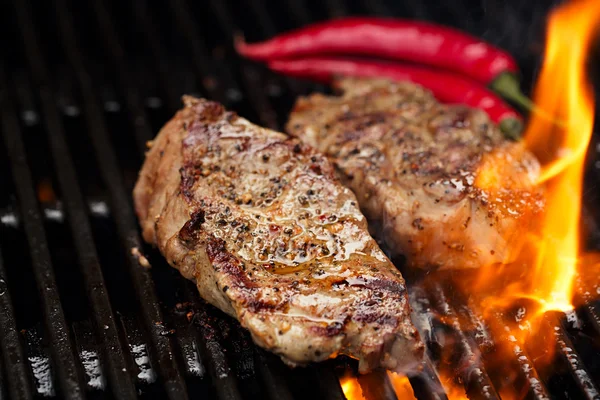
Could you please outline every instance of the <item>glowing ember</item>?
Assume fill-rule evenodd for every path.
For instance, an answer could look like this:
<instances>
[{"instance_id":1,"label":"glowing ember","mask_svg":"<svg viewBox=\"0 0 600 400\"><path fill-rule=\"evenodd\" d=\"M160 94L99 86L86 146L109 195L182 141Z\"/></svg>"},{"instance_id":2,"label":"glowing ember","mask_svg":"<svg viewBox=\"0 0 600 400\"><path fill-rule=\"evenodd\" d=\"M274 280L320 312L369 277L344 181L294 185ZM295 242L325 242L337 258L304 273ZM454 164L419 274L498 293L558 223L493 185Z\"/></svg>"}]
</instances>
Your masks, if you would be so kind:
<instances>
[{"instance_id":1,"label":"glowing ember","mask_svg":"<svg viewBox=\"0 0 600 400\"><path fill-rule=\"evenodd\" d=\"M37 190L38 200L42 203L50 203L56 201L55 193L53 189L52 184L49 180L43 180L37 185Z\"/></svg>"},{"instance_id":2,"label":"glowing ember","mask_svg":"<svg viewBox=\"0 0 600 400\"><path fill-rule=\"evenodd\" d=\"M340 383L344 394L347 400L365 400L362 390L358 381L355 377L349 375L340 379Z\"/></svg>"},{"instance_id":3,"label":"glowing ember","mask_svg":"<svg viewBox=\"0 0 600 400\"><path fill-rule=\"evenodd\" d=\"M407 376L398 374L393 372L388 372L388 377L390 380L394 389L396 396L399 400L412 400L416 399L411 385L409 380Z\"/></svg>"}]
</instances>

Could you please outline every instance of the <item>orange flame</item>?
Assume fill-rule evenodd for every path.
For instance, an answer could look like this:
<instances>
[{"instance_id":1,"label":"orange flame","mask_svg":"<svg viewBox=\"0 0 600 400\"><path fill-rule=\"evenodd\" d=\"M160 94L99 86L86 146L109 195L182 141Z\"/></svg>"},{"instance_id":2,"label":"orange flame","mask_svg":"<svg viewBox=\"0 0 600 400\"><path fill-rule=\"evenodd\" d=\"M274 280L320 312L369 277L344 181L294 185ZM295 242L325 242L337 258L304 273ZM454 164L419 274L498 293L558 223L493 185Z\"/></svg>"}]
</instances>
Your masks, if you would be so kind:
<instances>
[{"instance_id":1,"label":"orange flame","mask_svg":"<svg viewBox=\"0 0 600 400\"><path fill-rule=\"evenodd\" d=\"M573 309L574 285L578 265L586 265L588 270L579 272L580 278L591 270L598 270L600 266L596 259L592 266L581 252L580 231L581 205L585 156L591 139L594 120L594 100L591 88L586 76L586 60L595 34L600 27L600 0L579 0L563 5L552 12L548 21L547 40L544 62L534 93L535 103L540 112L532 113L523 144L515 144L511 152L494 154L483 161L475 184L483 190L493 191L503 187L528 190L533 186L544 189L546 202L544 212L535 228L521 235L519 248L514 248L503 265L485 265L478 271L475 284L467 273L461 274L458 283L464 288L471 302L483 302L483 310L494 317L497 306L515 306L515 300L533 299L538 306L536 310L523 310L519 318L506 325L504 319L489 327L500 337L509 335L520 347L530 336L533 347L540 350L546 362L551 363L552 345L539 332L544 332L539 317L550 311L565 311ZM513 174L510 158L526 150L536 155L542 165L538 179L522 178ZM454 373L441 368L438 373L450 400L464 400L468 398L462 385L454 379ZM364 396L358 380L352 376L340 379L345 396L352 400L363 400ZM406 377L392 373L387 373L399 398L411 398L414 394ZM512 392L505 395L509 398L513 396Z\"/></svg>"},{"instance_id":2,"label":"orange flame","mask_svg":"<svg viewBox=\"0 0 600 400\"><path fill-rule=\"evenodd\" d=\"M340 383L344 394L347 400L365 400L361 387L356 377L349 375L340 378Z\"/></svg>"},{"instance_id":3,"label":"orange flame","mask_svg":"<svg viewBox=\"0 0 600 400\"><path fill-rule=\"evenodd\" d=\"M585 157L592 133L594 114L594 100L586 75L586 59L600 19L600 2L593 0L571 2L561 7L551 14L548 27L548 36L544 64L534 92L534 100L539 107L554 115L556 121L565 121L558 125L545 118L533 116L525 134L525 144L543 163L538 183L546 183L548 192L545 217L543 221L542 234L533 271L536 292L530 294L541 303L542 311L555 310L564 311L572 308L573 286L580 249L579 228L582 188Z\"/></svg>"},{"instance_id":4,"label":"orange flame","mask_svg":"<svg viewBox=\"0 0 600 400\"><path fill-rule=\"evenodd\" d=\"M387 375L394 389L396 396L399 400L415 400L416 398L410 382L407 376L388 371Z\"/></svg>"},{"instance_id":5,"label":"orange flame","mask_svg":"<svg viewBox=\"0 0 600 400\"><path fill-rule=\"evenodd\" d=\"M512 248L505 265L484 266L478 278L478 292L485 295L484 307L513 305L515 299L533 299L538 305L536 312L528 314L529 322L550 310L565 311L573 308L573 282L576 276L580 247L579 229L585 156L592 134L594 111L594 101L586 75L586 59L600 19L600 3L594 0L572 1L554 10L548 19L548 33L544 64L534 92L534 100L541 113L533 113L525 134L524 147L541 161L540 175L534 179L513 173L510 152L488 156L482 164L475 184L483 190L501 193L504 186L517 190L527 185L545 189L546 206L542 217L535 218L537 226L524 234L519 233L518 245ZM518 154L523 148L516 144L511 152ZM490 297L490 287L494 287L500 294Z\"/></svg>"},{"instance_id":6,"label":"orange flame","mask_svg":"<svg viewBox=\"0 0 600 400\"><path fill-rule=\"evenodd\" d=\"M445 392L447 396L448 400L468 400L468 397L464 388L463 385L456 383L452 375L446 372L443 368L439 372L439 377Z\"/></svg>"},{"instance_id":7,"label":"orange flame","mask_svg":"<svg viewBox=\"0 0 600 400\"><path fill-rule=\"evenodd\" d=\"M574 281L578 274L581 278L584 271L578 271L578 266L586 265L586 271L600 268L600 265L592 265L582 252L580 237L581 206L586 152L591 139L594 120L594 99L586 71L587 56L600 24L600 2L596 0L578 0L559 6L549 16L547 30L547 42L544 61L534 92L535 107L541 111L532 114L522 143L507 144L503 151L485 155L474 184L502 204L515 201L510 195L523 188L525 193L539 191L545 201L543 211L531 211L529 220L535 225L514 234L518 241L506 252L501 265L483 265L474 275L462 274L454 282L462 289L473 309L480 308L494 337L511 336L517 345L528 349L538 364L552 363L555 346L554 337L545 333L559 315L546 312L572 310L575 296ZM514 160L523 158L526 153L533 153L541 163L539 174L523 174L516 170ZM442 383L456 395L454 381L446 379ZM504 349L497 349L498 353L512 350L509 345ZM507 359L498 354L499 362Z\"/></svg>"}]
</instances>

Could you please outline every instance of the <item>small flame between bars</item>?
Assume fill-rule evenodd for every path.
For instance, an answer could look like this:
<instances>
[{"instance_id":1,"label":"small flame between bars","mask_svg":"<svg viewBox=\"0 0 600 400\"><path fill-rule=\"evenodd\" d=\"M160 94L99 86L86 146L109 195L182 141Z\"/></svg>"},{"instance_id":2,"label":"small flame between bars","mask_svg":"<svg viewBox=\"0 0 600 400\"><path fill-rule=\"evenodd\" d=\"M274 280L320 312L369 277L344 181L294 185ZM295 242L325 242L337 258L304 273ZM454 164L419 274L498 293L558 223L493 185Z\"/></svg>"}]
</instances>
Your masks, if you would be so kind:
<instances>
[{"instance_id":1,"label":"small flame between bars","mask_svg":"<svg viewBox=\"0 0 600 400\"><path fill-rule=\"evenodd\" d=\"M343 393L348 400L365 400L362 390L357 378L351 375L348 375L340 379L340 383L342 388Z\"/></svg>"}]
</instances>

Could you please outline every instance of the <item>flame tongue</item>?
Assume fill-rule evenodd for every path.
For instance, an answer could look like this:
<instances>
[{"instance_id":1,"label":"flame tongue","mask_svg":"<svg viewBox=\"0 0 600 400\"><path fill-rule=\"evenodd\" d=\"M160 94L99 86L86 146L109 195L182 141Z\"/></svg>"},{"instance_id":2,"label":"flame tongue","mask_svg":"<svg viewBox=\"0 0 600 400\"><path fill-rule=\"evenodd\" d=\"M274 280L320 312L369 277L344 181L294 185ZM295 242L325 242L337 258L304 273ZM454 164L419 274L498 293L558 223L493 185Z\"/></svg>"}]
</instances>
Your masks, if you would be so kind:
<instances>
[{"instance_id":1,"label":"flame tongue","mask_svg":"<svg viewBox=\"0 0 600 400\"><path fill-rule=\"evenodd\" d=\"M345 397L349 400L365 400L363 393L357 378L351 375L348 375L340 379L340 384Z\"/></svg>"},{"instance_id":2,"label":"flame tongue","mask_svg":"<svg viewBox=\"0 0 600 400\"><path fill-rule=\"evenodd\" d=\"M586 61L596 30L600 28L600 2L596 0L582 0L565 4L552 12L548 21L547 42L544 64L534 91L534 101L541 112L532 114L523 143L506 145L517 158L533 153L542 164L538 176L519 176L509 160L503 159L506 149L501 149L498 155L491 153L485 155L475 183L478 188L495 196L507 187L509 194L521 188L527 191L539 190L544 192L545 205L543 213L534 217L535 227L522 226L516 234L518 243L510 243L510 253L502 265L484 265L471 277L465 272L450 278L454 287L458 287L472 305L471 309L479 308L493 336L510 338L512 343L534 355L538 366L552 364L556 341L552 333L562 314L548 311L567 311L573 308L573 286L578 267L583 265L579 235L584 167L586 152L592 135L594 112L594 99L586 75ZM501 353L505 350L497 350L498 372L505 368L505 361L514 357L513 346L507 346L505 356ZM584 267L589 270L595 266L589 264Z\"/></svg>"},{"instance_id":3,"label":"flame tongue","mask_svg":"<svg viewBox=\"0 0 600 400\"><path fill-rule=\"evenodd\" d=\"M586 151L592 134L594 112L592 91L586 77L586 60L594 34L600 20L600 3L595 0L570 2L554 11L548 20L548 34L544 64L534 92L534 102L561 123L553 123L546 118L533 116L528 126L525 137L526 147L542 161L542 170L538 183L547 183L547 204L534 264L531 282L535 283L532 293L523 293L524 297L532 297L541 303L541 311L556 310L564 311L572 308L572 284L575 277L580 246L579 241L579 227L583 176Z\"/></svg>"},{"instance_id":4,"label":"flame tongue","mask_svg":"<svg viewBox=\"0 0 600 400\"><path fill-rule=\"evenodd\" d=\"M517 234L518 239L512 240L506 265L485 265L480 269L476 289L486 307L513 307L516 299L534 300L539 306L529 319L538 317L551 310L562 311L572 309L572 286L576 274L580 249L579 232L582 190L585 156L592 134L594 111L594 101L586 75L586 60L594 34L600 20L600 3L595 0L584 0L566 4L552 12L548 21L548 33L545 59L534 93L535 106L543 112L533 114L525 135L524 149L516 144L517 151L525 149L536 155L542 165L539 175L529 181L529 187L536 184L539 190L544 190L546 203L543 215L535 216L535 227ZM487 155L488 162L482 163L476 182L477 187L490 193L501 191L503 187L509 187L513 192L518 189L518 182L513 182L515 173L504 165L509 163Z\"/></svg>"}]
</instances>

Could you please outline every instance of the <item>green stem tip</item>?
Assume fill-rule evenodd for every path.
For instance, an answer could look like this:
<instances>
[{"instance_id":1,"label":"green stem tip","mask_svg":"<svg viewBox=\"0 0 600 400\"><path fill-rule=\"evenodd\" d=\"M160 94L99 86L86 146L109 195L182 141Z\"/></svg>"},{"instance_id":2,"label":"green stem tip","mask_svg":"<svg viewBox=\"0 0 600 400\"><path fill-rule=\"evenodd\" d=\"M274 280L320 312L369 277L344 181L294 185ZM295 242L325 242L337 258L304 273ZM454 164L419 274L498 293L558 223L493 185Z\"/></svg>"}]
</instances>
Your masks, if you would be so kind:
<instances>
[{"instance_id":1,"label":"green stem tip","mask_svg":"<svg viewBox=\"0 0 600 400\"><path fill-rule=\"evenodd\" d=\"M520 88L517 76L509 72L504 72L499 75L490 83L489 88L499 94L506 99L516 104L521 108L530 112L536 111L536 107L533 101L523 94Z\"/></svg>"},{"instance_id":2,"label":"green stem tip","mask_svg":"<svg viewBox=\"0 0 600 400\"><path fill-rule=\"evenodd\" d=\"M566 122L549 113L539 107L520 90L519 82L517 77L514 73L506 72L502 73L489 84L489 88L499 94L507 100L517 105L521 108L528 111L533 114L546 120L559 127L564 127Z\"/></svg>"},{"instance_id":3,"label":"green stem tip","mask_svg":"<svg viewBox=\"0 0 600 400\"><path fill-rule=\"evenodd\" d=\"M506 118L501 121L499 125L500 129L507 138L514 140L520 140L523 128L523 124L522 121L516 118Z\"/></svg>"}]
</instances>

